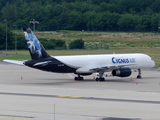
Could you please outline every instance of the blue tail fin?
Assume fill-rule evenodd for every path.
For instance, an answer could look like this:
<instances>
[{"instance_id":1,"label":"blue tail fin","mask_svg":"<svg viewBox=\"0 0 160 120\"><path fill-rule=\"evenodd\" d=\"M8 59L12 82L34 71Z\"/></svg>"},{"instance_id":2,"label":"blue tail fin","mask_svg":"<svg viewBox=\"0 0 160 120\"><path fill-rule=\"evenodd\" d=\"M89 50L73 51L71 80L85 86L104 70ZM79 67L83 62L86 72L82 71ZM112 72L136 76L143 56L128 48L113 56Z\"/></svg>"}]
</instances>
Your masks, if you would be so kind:
<instances>
[{"instance_id":1,"label":"blue tail fin","mask_svg":"<svg viewBox=\"0 0 160 120\"><path fill-rule=\"evenodd\" d=\"M25 35L25 39L27 40L28 47L31 57L31 58L36 60L37 59L41 59L50 57L50 56L46 51L39 41L30 28L23 28L23 31Z\"/></svg>"}]
</instances>

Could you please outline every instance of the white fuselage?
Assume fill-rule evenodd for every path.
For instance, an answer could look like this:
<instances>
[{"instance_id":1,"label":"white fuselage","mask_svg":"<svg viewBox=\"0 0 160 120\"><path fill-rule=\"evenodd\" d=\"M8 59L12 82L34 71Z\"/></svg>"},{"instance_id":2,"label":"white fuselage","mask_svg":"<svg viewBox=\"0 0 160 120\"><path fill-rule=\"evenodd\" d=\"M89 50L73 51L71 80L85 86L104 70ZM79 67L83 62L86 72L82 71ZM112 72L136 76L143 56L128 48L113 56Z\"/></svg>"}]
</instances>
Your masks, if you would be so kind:
<instances>
[{"instance_id":1,"label":"white fuselage","mask_svg":"<svg viewBox=\"0 0 160 120\"><path fill-rule=\"evenodd\" d=\"M114 54L90 55L84 55L66 56L54 56L54 58L58 59L58 60L67 65L74 68L81 68L81 67L89 65L94 67L95 66L104 67L108 67L108 68L112 66L126 66L132 69L150 68L154 67L155 63L151 58L151 57L145 54L142 54L136 53L134 54Z\"/></svg>"}]
</instances>

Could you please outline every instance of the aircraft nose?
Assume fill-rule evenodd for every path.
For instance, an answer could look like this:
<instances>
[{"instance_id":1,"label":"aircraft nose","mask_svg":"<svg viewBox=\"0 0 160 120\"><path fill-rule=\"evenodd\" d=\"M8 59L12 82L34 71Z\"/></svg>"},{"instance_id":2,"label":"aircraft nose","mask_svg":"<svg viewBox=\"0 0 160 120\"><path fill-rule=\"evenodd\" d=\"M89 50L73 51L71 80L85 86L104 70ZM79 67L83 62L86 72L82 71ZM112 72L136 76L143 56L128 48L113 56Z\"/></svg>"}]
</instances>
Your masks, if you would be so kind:
<instances>
[{"instance_id":1,"label":"aircraft nose","mask_svg":"<svg viewBox=\"0 0 160 120\"><path fill-rule=\"evenodd\" d=\"M152 59L152 67L156 66L155 65L155 63Z\"/></svg>"}]
</instances>

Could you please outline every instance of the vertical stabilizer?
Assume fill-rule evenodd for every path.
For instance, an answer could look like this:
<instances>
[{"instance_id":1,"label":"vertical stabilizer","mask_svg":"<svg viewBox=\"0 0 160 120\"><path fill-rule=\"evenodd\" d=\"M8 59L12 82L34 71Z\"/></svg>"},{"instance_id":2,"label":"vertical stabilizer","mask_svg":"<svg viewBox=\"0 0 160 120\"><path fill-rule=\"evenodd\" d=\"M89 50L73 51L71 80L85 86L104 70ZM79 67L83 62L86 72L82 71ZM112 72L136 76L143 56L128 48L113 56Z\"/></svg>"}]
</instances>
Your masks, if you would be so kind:
<instances>
[{"instance_id":1,"label":"vertical stabilizer","mask_svg":"<svg viewBox=\"0 0 160 120\"><path fill-rule=\"evenodd\" d=\"M23 31L25 35L25 39L27 40L28 48L32 59L41 59L50 57L50 56L46 51L39 41L30 28L23 28Z\"/></svg>"}]
</instances>

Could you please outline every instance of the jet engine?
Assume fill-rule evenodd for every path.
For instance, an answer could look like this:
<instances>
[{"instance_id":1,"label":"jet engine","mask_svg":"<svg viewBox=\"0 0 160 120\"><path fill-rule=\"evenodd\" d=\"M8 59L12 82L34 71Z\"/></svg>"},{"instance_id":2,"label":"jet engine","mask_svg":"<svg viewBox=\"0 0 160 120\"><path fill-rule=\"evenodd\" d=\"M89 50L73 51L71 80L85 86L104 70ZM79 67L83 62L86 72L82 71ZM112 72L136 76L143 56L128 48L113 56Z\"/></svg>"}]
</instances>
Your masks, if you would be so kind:
<instances>
[{"instance_id":1,"label":"jet engine","mask_svg":"<svg viewBox=\"0 0 160 120\"><path fill-rule=\"evenodd\" d=\"M118 68L120 69L116 69L112 71L112 74L113 76L126 77L130 76L132 72L130 68Z\"/></svg>"}]
</instances>

